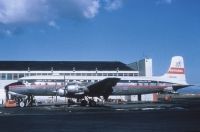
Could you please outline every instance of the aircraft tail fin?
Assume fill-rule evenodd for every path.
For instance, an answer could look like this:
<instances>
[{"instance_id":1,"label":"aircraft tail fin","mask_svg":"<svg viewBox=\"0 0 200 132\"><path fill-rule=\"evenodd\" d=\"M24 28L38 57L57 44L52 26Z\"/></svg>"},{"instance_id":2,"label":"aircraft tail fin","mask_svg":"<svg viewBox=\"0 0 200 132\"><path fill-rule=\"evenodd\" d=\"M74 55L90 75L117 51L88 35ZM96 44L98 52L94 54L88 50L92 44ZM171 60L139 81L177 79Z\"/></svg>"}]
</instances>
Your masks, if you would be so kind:
<instances>
[{"instance_id":1,"label":"aircraft tail fin","mask_svg":"<svg viewBox=\"0 0 200 132\"><path fill-rule=\"evenodd\" d=\"M183 84L187 84L186 79L185 72L184 61L182 56L174 56L173 58L172 56L171 64L167 72L167 73L164 74L164 77L167 78L171 79L178 83Z\"/></svg>"}]
</instances>

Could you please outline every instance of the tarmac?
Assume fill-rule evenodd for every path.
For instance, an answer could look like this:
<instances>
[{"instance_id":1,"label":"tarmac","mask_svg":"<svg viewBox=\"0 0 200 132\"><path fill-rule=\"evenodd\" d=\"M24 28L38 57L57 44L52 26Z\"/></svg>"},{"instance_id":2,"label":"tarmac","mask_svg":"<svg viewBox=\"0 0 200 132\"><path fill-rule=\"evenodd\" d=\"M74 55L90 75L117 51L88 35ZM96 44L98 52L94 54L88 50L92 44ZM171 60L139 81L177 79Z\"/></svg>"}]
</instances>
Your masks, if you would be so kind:
<instances>
[{"instance_id":1,"label":"tarmac","mask_svg":"<svg viewBox=\"0 0 200 132\"><path fill-rule=\"evenodd\" d=\"M95 107L81 107L77 105L73 105L69 107L66 105L47 106L43 106L20 108L0 108L0 132L66 132L120 132L131 132L135 131L144 132L174 132L200 132L200 124L199 126L200 118L200 102L184 100L179 101L167 102L162 102L162 101L154 103L155 102L132 102L119 104L109 103Z\"/></svg>"}]
</instances>

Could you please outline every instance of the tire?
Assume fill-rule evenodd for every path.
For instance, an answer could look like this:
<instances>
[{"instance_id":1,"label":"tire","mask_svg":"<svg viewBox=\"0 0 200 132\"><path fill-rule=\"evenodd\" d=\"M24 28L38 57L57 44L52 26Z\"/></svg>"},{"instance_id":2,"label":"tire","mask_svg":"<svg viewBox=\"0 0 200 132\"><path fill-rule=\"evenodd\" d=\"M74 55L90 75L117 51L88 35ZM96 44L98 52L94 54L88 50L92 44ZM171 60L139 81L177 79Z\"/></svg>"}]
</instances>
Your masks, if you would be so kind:
<instances>
[{"instance_id":1,"label":"tire","mask_svg":"<svg viewBox=\"0 0 200 132\"><path fill-rule=\"evenodd\" d=\"M25 108L25 104L22 100L19 104L19 106L23 108L24 106Z\"/></svg>"},{"instance_id":2,"label":"tire","mask_svg":"<svg viewBox=\"0 0 200 132\"><path fill-rule=\"evenodd\" d=\"M86 100L82 100L81 102L81 106L86 106L87 105L87 101Z\"/></svg>"},{"instance_id":3,"label":"tire","mask_svg":"<svg viewBox=\"0 0 200 132\"><path fill-rule=\"evenodd\" d=\"M90 108L91 107L95 107L96 106L96 102L94 100L90 100L89 103Z\"/></svg>"}]
</instances>

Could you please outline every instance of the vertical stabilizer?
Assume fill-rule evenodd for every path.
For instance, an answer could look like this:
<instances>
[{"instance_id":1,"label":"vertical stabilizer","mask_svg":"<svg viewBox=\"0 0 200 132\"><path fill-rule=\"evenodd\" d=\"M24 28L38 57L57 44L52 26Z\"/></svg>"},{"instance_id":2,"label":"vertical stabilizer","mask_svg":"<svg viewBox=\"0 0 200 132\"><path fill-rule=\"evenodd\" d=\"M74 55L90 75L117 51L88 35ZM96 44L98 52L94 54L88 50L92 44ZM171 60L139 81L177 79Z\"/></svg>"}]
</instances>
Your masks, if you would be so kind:
<instances>
[{"instance_id":1,"label":"vertical stabilizer","mask_svg":"<svg viewBox=\"0 0 200 132\"><path fill-rule=\"evenodd\" d=\"M174 56L173 58L172 56L171 64L167 72L164 76L166 78L172 79L176 82L182 84L187 84L185 74L184 61L182 56Z\"/></svg>"}]
</instances>

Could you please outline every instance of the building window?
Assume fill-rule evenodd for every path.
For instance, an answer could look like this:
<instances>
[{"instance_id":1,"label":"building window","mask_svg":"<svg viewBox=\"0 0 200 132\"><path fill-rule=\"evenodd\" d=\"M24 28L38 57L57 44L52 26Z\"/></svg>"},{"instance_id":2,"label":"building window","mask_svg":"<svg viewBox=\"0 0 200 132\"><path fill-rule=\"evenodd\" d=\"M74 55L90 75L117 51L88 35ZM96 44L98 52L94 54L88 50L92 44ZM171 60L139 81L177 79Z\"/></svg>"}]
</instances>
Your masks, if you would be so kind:
<instances>
[{"instance_id":1,"label":"building window","mask_svg":"<svg viewBox=\"0 0 200 132\"><path fill-rule=\"evenodd\" d=\"M134 73L134 76L139 76L139 74L138 73Z\"/></svg>"},{"instance_id":2,"label":"building window","mask_svg":"<svg viewBox=\"0 0 200 132\"><path fill-rule=\"evenodd\" d=\"M18 74L13 74L13 80L18 80Z\"/></svg>"},{"instance_id":3,"label":"building window","mask_svg":"<svg viewBox=\"0 0 200 132\"><path fill-rule=\"evenodd\" d=\"M133 73L129 73L129 76L133 76Z\"/></svg>"},{"instance_id":4,"label":"building window","mask_svg":"<svg viewBox=\"0 0 200 132\"><path fill-rule=\"evenodd\" d=\"M118 73L118 76L123 76L123 73Z\"/></svg>"},{"instance_id":5,"label":"building window","mask_svg":"<svg viewBox=\"0 0 200 132\"><path fill-rule=\"evenodd\" d=\"M36 76L36 73L31 73L30 76Z\"/></svg>"},{"instance_id":6,"label":"building window","mask_svg":"<svg viewBox=\"0 0 200 132\"><path fill-rule=\"evenodd\" d=\"M65 76L70 76L70 73L65 73Z\"/></svg>"},{"instance_id":7,"label":"building window","mask_svg":"<svg viewBox=\"0 0 200 132\"><path fill-rule=\"evenodd\" d=\"M96 73L92 73L92 76L96 76Z\"/></svg>"},{"instance_id":8,"label":"building window","mask_svg":"<svg viewBox=\"0 0 200 132\"><path fill-rule=\"evenodd\" d=\"M13 74L9 73L7 75L7 80L12 80L12 75Z\"/></svg>"},{"instance_id":9,"label":"building window","mask_svg":"<svg viewBox=\"0 0 200 132\"><path fill-rule=\"evenodd\" d=\"M75 73L71 73L71 76L75 76Z\"/></svg>"},{"instance_id":10,"label":"building window","mask_svg":"<svg viewBox=\"0 0 200 132\"><path fill-rule=\"evenodd\" d=\"M113 74L112 73L108 73L108 76L113 76Z\"/></svg>"},{"instance_id":11,"label":"building window","mask_svg":"<svg viewBox=\"0 0 200 132\"><path fill-rule=\"evenodd\" d=\"M86 73L82 73L82 76L86 76Z\"/></svg>"},{"instance_id":12,"label":"building window","mask_svg":"<svg viewBox=\"0 0 200 132\"><path fill-rule=\"evenodd\" d=\"M113 73L113 76L117 76L117 73Z\"/></svg>"},{"instance_id":13,"label":"building window","mask_svg":"<svg viewBox=\"0 0 200 132\"><path fill-rule=\"evenodd\" d=\"M91 76L91 73L87 73L87 76Z\"/></svg>"},{"instance_id":14,"label":"building window","mask_svg":"<svg viewBox=\"0 0 200 132\"><path fill-rule=\"evenodd\" d=\"M21 73L19 74L19 78L21 78L25 76L23 75L25 74Z\"/></svg>"},{"instance_id":15,"label":"building window","mask_svg":"<svg viewBox=\"0 0 200 132\"><path fill-rule=\"evenodd\" d=\"M128 74L126 73L124 73L124 76L128 76Z\"/></svg>"},{"instance_id":16,"label":"building window","mask_svg":"<svg viewBox=\"0 0 200 132\"><path fill-rule=\"evenodd\" d=\"M46 76L48 74L46 73L42 73L42 75Z\"/></svg>"},{"instance_id":17,"label":"building window","mask_svg":"<svg viewBox=\"0 0 200 132\"><path fill-rule=\"evenodd\" d=\"M76 76L81 76L81 73L76 73Z\"/></svg>"},{"instance_id":18,"label":"building window","mask_svg":"<svg viewBox=\"0 0 200 132\"><path fill-rule=\"evenodd\" d=\"M97 76L102 76L102 73L98 73Z\"/></svg>"},{"instance_id":19,"label":"building window","mask_svg":"<svg viewBox=\"0 0 200 132\"><path fill-rule=\"evenodd\" d=\"M29 77L29 73L25 73L26 78L28 75Z\"/></svg>"},{"instance_id":20,"label":"building window","mask_svg":"<svg viewBox=\"0 0 200 132\"><path fill-rule=\"evenodd\" d=\"M6 80L6 74L4 72L1 77L3 79L1 80Z\"/></svg>"},{"instance_id":21,"label":"building window","mask_svg":"<svg viewBox=\"0 0 200 132\"><path fill-rule=\"evenodd\" d=\"M108 76L108 74L107 73L103 73L103 76Z\"/></svg>"}]
</instances>

